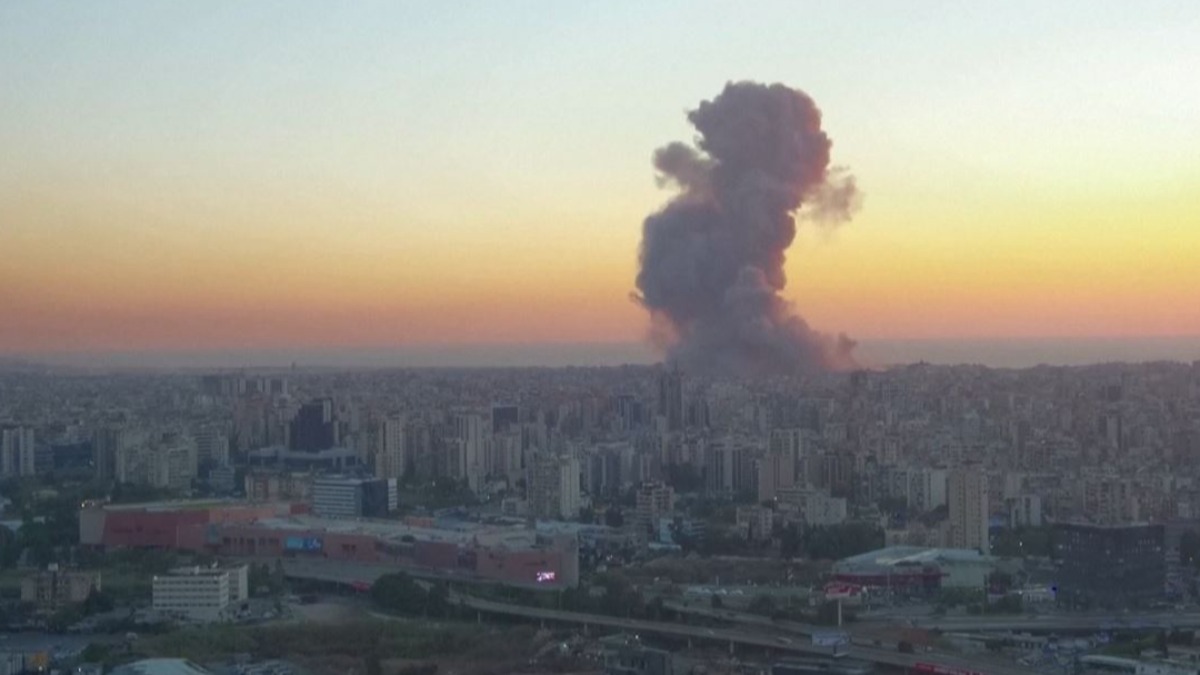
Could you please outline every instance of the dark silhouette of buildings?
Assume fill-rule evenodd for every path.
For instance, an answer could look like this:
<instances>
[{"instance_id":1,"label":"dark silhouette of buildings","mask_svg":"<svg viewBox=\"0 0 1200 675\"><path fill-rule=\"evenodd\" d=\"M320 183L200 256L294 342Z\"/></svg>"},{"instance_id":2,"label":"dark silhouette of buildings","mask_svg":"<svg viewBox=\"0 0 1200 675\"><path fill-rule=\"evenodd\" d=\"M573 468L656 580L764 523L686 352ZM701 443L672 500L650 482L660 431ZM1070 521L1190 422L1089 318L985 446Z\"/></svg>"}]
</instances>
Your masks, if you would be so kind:
<instances>
[{"instance_id":1,"label":"dark silhouette of buildings","mask_svg":"<svg viewBox=\"0 0 1200 675\"><path fill-rule=\"evenodd\" d=\"M682 381L682 376L678 370L672 369L662 374L659 379L658 414L664 418L667 431L678 431L683 428L684 416L684 405Z\"/></svg>"},{"instance_id":2,"label":"dark silhouette of buildings","mask_svg":"<svg viewBox=\"0 0 1200 675\"><path fill-rule=\"evenodd\" d=\"M293 451L312 452L323 450L338 446L339 441L337 423L334 412L333 399L323 398L314 400L301 406L290 424L289 447Z\"/></svg>"},{"instance_id":3,"label":"dark silhouette of buildings","mask_svg":"<svg viewBox=\"0 0 1200 675\"><path fill-rule=\"evenodd\" d=\"M1165 594L1166 568L1164 549L1164 527L1160 525L1116 525L1058 524L1055 533L1055 544L1061 565L1058 583L1058 598L1061 603L1073 607L1128 607L1147 606L1161 600Z\"/></svg>"}]
</instances>

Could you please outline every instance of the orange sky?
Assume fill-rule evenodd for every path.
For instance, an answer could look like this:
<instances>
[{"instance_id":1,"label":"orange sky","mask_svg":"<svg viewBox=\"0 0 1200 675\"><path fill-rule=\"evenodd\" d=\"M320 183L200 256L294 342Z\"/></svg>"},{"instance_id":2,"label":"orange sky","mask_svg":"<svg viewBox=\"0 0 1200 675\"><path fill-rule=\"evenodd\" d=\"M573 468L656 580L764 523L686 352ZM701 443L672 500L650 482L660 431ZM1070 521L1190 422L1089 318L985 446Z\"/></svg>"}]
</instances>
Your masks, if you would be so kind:
<instances>
[{"instance_id":1,"label":"orange sky","mask_svg":"<svg viewBox=\"0 0 1200 675\"><path fill-rule=\"evenodd\" d=\"M792 3L763 2L761 15L729 17L719 7L693 8L693 31L732 41L729 49L707 49L705 39L662 33L630 6L600 21L561 4L541 19L393 8L382 18L347 7L341 15L288 10L287 31L275 31L276 9L232 3L212 12L163 7L124 17L99 9L73 23L37 7L0 7L0 86L10 91L0 119L0 352L386 345L421 343L627 341L643 338L648 317L631 301L641 220L670 196L655 187L649 157L655 146L692 136L682 113L735 76L784 81L809 91L823 109L836 163L850 166L866 196L856 220L830 234L804 229L789 255L787 295L814 328L864 338L1200 335L1200 89L1187 85L1200 69L1200 14L1171 3L1092 9L1000 5L956 15L954 31L886 2L852 22L834 6L811 8L810 21L783 32ZM643 10L666 21L672 13L665 8ZM432 12L423 23L405 13Z\"/></svg>"},{"instance_id":2,"label":"orange sky","mask_svg":"<svg viewBox=\"0 0 1200 675\"><path fill-rule=\"evenodd\" d=\"M445 230L434 213L419 227L394 226L405 214L350 214L282 201L254 205L244 219L271 219L254 225L254 236L237 237L238 223L191 229L168 226L192 215L191 208L159 219L144 205L58 194L26 195L12 213L40 224L9 237L11 256L0 271L6 320L1 347L14 351L99 349L370 345L440 342L601 341L637 340L645 329L645 314L627 298L633 282L638 217L660 196L649 190L624 204L609 201L592 210L562 204L539 217L536 205L512 215L478 213L479 227L461 232ZM790 254L788 294L813 326L866 338L1199 334L1200 320L1196 299L1200 283L1200 239L1195 210L1184 197L1185 186L1102 201L1008 202L1006 196L980 194L973 204L917 203L885 187L873 192L858 220L830 234L804 230ZM235 215L216 214L227 224Z\"/></svg>"}]
</instances>

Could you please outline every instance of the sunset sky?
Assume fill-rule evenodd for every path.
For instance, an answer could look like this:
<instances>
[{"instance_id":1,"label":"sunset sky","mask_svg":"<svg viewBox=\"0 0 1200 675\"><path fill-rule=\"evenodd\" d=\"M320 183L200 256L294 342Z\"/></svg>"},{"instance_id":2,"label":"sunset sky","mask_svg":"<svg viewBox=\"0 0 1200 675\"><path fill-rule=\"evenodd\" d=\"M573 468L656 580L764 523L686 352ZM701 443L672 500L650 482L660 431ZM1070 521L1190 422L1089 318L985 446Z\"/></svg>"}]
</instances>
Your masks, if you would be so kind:
<instances>
[{"instance_id":1,"label":"sunset sky","mask_svg":"<svg viewBox=\"0 0 1200 675\"><path fill-rule=\"evenodd\" d=\"M684 113L731 80L779 81L807 91L822 109L836 164L850 167L866 197L858 217L834 232L804 230L789 253L787 295L814 327L863 339L992 337L1200 335L1200 2L590 2L0 2L0 354L96 350L378 346L391 344L638 341L647 331L647 316L631 301L641 221L670 196L655 185L650 154L666 142L693 138Z\"/></svg>"}]
</instances>

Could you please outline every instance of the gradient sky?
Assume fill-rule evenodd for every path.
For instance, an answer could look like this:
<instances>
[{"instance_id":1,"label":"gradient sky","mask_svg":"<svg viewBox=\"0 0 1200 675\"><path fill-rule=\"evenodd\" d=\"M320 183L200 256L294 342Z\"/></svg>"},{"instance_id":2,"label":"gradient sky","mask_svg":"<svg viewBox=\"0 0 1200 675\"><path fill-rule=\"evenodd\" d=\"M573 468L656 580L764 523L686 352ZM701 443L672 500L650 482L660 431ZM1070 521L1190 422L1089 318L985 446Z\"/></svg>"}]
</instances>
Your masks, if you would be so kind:
<instances>
[{"instance_id":1,"label":"gradient sky","mask_svg":"<svg viewBox=\"0 0 1200 675\"><path fill-rule=\"evenodd\" d=\"M814 327L864 338L1197 335L1200 326L1200 2L577 2L0 2L0 352L387 345L440 342L628 341L645 334L646 314L630 301L642 218L668 198L655 184L649 158L656 146L693 137L683 113L733 79L780 81L808 91L823 110L836 162L851 167L867 197L856 220L833 233L804 232L790 253L788 295Z\"/></svg>"}]
</instances>

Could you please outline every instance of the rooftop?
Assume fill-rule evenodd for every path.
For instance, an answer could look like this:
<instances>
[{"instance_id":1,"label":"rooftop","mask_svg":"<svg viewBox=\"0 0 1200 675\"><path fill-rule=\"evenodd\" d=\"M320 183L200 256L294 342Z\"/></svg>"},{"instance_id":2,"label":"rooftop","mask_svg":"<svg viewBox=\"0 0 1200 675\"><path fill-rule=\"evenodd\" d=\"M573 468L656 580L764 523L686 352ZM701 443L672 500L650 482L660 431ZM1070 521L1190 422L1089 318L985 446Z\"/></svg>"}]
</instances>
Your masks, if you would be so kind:
<instances>
[{"instance_id":1,"label":"rooftop","mask_svg":"<svg viewBox=\"0 0 1200 675\"><path fill-rule=\"evenodd\" d=\"M111 671L111 675L210 675L210 671L186 659L170 658L145 659L116 667Z\"/></svg>"},{"instance_id":2,"label":"rooftop","mask_svg":"<svg viewBox=\"0 0 1200 675\"><path fill-rule=\"evenodd\" d=\"M449 522L439 521L430 526L416 525L398 521L366 519L337 519L306 515L289 515L258 519L253 525L281 531L292 531L298 535L315 533L352 534L371 536L394 543L401 543L409 539L414 540L464 544L479 543L493 546L506 544L524 548L532 544L537 533L524 527L506 526L494 526L458 521Z\"/></svg>"},{"instance_id":3,"label":"rooftop","mask_svg":"<svg viewBox=\"0 0 1200 675\"><path fill-rule=\"evenodd\" d=\"M892 546L849 557L838 562L836 566L839 571L852 571L875 568L916 567L944 564L989 564L995 561L995 557L982 555L979 551L970 549L929 548L912 546Z\"/></svg>"},{"instance_id":4,"label":"rooftop","mask_svg":"<svg viewBox=\"0 0 1200 675\"><path fill-rule=\"evenodd\" d=\"M259 507L264 505L237 499L198 499L194 500L171 500L155 502L142 502L122 504L105 503L97 505L102 509L112 511L134 510L155 511L167 511L200 510L218 508L243 507Z\"/></svg>"}]
</instances>

